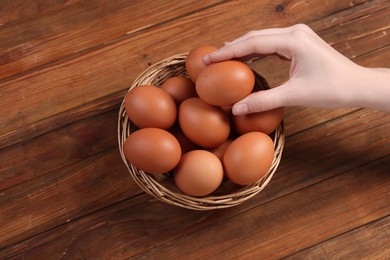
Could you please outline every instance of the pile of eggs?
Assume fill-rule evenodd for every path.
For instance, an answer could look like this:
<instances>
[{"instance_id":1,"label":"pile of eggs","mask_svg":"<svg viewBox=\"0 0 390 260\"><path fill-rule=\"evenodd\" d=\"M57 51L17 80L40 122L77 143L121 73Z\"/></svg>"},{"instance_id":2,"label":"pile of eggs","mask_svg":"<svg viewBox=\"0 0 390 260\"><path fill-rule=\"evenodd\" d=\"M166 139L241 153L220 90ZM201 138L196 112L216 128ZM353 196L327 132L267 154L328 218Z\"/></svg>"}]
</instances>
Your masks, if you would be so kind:
<instances>
[{"instance_id":1,"label":"pile of eggs","mask_svg":"<svg viewBox=\"0 0 390 260\"><path fill-rule=\"evenodd\" d=\"M174 183L183 193L197 197L211 194L219 188L223 179L239 185L250 185L262 179L271 167L274 156L274 144L269 135L274 131L281 122L283 117L283 107L267 111L238 116L232 115L231 106L254 91L255 79L254 73L249 66L242 62L234 60L223 61L206 66L202 60L203 56L217 49L212 46L200 46L190 51L185 60L185 66L188 77L180 76L173 76L165 80L161 86L141 85L132 88L126 95L124 102L125 110L128 117L137 129L128 136L123 145L123 149L126 159L135 167L149 174L160 174L173 173Z\"/></svg>"}]
</instances>

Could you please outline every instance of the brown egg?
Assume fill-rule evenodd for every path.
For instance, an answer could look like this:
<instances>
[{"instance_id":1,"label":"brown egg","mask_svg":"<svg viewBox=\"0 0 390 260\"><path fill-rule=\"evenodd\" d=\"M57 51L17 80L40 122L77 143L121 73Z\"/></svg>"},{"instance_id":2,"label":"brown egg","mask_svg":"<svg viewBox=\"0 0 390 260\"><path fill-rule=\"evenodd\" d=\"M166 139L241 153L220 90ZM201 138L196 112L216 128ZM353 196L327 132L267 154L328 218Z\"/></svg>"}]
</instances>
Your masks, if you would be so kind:
<instances>
[{"instance_id":1,"label":"brown egg","mask_svg":"<svg viewBox=\"0 0 390 260\"><path fill-rule=\"evenodd\" d=\"M195 89L195 85L192 81L191 79L180 76L174 76L176 77L171 77L166 80L161 86L161 89L165 90L165 91L173 97L175 101L178 105L183 101L186 99L193 97L197 97L197 94Z\"/></svg>"},{"instance_id":2,"label":"brown egg","mask_svg":"<svg viewBox=\"0 0 390 260\"><path fill-rule=\"evenodd\" d=\"M189 52L186 58L185 63L185 67L188 75L191 80L195 83L197 78L199 74L206 66L203 62L202 58L206 55L216 50L217 50L217 48L213 46L206 45L204 46L200 46L193 49Z\"/></svg>"},{"instance_id":3,"label":"brown egg","mask_svg":"<svg viewBox=\"0 0 390 260\"><path fill-rule=\"evenodd\" d=\"M144 128L136 131L128 136L123 147L125 156L130 163L137 168L148 173L157 174L166 173L176 167L180 160L181 156L181 150L180 145L176 138L172 134L165 130L157 128Z\"/></svg>"},{"instance_id":4,"label":"brown egg","mask_svg":"<svg viewBox=\"0 0 390 260\"><path fill-rule=\"evenodd\" d=\"M252 113L246 115L234 116L234 121L235 127L238 133L243 134L255 131L259 131L268 134L272 133L279 125L283 119L284 113L284 108L280 107L272 110L262 112Z\"/></svg>"},{"instance_id":5,"label":"brown egg","mask_svg":"<svg viewBox=\"0 0 390 260\"><path fill-rule=\"evenodd\" d=\"M219 106L230 106L237 102L251 93L254 87L255 79L253 71L247 65L242 62L233 60L225 61L211 64L204 69L199 75L196 82L196 91L199 97L206 102L212 105Z\"/></svg>"},{"instance_id":6,"label":"brown egg","mask_svg":"<svg viewBox=\"0 0 390 260\"><path fill-rule=\"evenodd\" d=\"M177 114L177 107L173 98L165 91L157 87L149 85L142 85L134 88L127 93L125 99L125 104L124 104L127 115L134 124L140 128L154 127L164 129L170 128L176 120Z\"/></svg>"},{"instance_id":7,"label":"brown egg","mask_svg":"<svg viewBox=\"0 0 390 260\"><path fill-rule=\"evenodd\" d=\"M234 183L241 185L247 185L252 184L258 181L267 173L271 166L274 156L274 147L272 139L266 134L259 132L250 132L239 137L233 141L225 151L223 159L223 164L227 178Z\"/></svg>"},{"instance_id":8,"label":"brown egg","mask_svg":"<svg viewBox=\"0 0 390 260\"><path fill-rule=\"evenodd\" d=\"M194 143L205 148L213 148L224 142L228 138L230 131L230 125L229 118L222 108L210 105L206 103L199 98L191 98L182 102L179 108L178 119L180 127L185 135Z\"/></svg>"},{"instance_id":9,"label":"brown egg","mask_svg":"<svg viewBox=\"0 0 390 260\"><path fill-rule=\"evenodd\" d=\"M217 156L221 161L223 160L223 156L227 148L232 142L234 140L230 139L227 139L226 141L216 147L209 150L211 152Z\"/></svg>"},{"instance_id":10,"label":"brown egg","mask_svg":"<svg viewBox=\"0 0 390 260\"><path fill-rule=\"evenodd\" d=\"M184 154L174 172L174 180L178 188L183 192L189 195L196 196L205 196L215 191L221 183L223 179L223 169L221 161L212 153L204 150L195 150Z\"/></svg>"}]
</instances>

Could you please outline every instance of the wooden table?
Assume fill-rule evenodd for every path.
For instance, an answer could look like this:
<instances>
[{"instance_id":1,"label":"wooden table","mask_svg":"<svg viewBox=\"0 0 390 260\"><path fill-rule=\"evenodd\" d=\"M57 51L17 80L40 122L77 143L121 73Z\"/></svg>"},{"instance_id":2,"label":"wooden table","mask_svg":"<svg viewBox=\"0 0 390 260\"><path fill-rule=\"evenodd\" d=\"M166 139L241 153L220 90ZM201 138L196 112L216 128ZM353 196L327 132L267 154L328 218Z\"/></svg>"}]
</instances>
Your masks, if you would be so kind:
<instances>
[{"instance_id":1,"label":"wooden table","mask_svg":"<svg viewBox=\"0 0 390 260\"><path fill-rule=\"evenodd\" d=\"M270 258L313 259L366 259L390 257L390 141L390 115L376 111L354 108L327 110L292 107L286 109L285 123L287 136L281 164L268 186L258 195L238 206L226 209L209 211L193 211L165 204L144 193L133 181L120 158L117 142L117 120L119 105L125 93L136 77L149 66L169 56L188 51L196 45L209 44L218 46L251 30L287 26L297 23L306 23L336 49L359 64L375 67L390 67L390 0L380 0L246 1L227 1L211 0L197 1L147 0L143 1L79 0L14 0L0 2L0 258L27 259L113 259L134 258L157 259L266 259ZM289 63L271 57L253 62L252 67L265 76L273 87L287 80Z\"/></svg>"}]
</instances>

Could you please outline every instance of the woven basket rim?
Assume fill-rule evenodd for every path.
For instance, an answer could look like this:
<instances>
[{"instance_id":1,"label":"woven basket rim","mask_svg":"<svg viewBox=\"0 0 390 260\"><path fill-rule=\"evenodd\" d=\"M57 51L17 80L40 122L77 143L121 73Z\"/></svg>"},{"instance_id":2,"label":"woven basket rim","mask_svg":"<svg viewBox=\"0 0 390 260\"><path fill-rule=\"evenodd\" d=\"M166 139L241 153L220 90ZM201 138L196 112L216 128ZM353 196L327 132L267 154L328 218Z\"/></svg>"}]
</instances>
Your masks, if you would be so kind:
<instances>
[{"instance_id":1,"label":"woven basket rim","mask_svg":"<svg viewBox=\"0 0 390 260\"><path fill-rule=\"evenodd\" d=\"M138 169L128 162L124 154L123 148L123 144L126 139L135 129L135 127L127 116L124 106L124 98L120 106L118 118L118 144L121 157L131 176L138 186L144 191L159 200L168 204L185 208L196 210L207 210L231 207L240 204L256 195L266 187L272 178L280 162L285 141L283 120L274 132L274 136L273 140L275 149L275 155L270 169L262 179L251 185L243 186L231 193L222 195L212 195L201 197L196 197L171 190L161 182L161 176L165 177L167 175L160 175L150 174ZM183 53L174 55L152 65L141 73L133 82L128 91L139 85L154 85L159 87L166 78L173 76L186 76L184 65L185 59L188 53ZM263 85L264 83L268 89L268 85L263 77L254 71L257 80L261 80Z\"/></svg>"}]
</instances>

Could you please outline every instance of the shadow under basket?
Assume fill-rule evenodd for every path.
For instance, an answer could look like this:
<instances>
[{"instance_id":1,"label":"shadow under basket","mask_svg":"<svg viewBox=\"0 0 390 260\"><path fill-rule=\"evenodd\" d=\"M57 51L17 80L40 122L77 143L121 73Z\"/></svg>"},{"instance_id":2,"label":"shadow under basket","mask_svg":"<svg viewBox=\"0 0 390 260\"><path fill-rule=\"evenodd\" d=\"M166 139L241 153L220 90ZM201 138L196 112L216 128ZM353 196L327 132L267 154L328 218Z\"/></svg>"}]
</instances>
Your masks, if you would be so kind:
<instances>
[{"instance_id":1,"label":"shadow under basket","mask_svg":"<svg viewBox=\"0 0 390 260\"><path fill-rule=\"evenodd\" d=\"M236 185L225 179L218 189L213 193L207 196L201 197L196 197L184 194L175 186L171 172L162 175L150 174L138 169L126 160L123 149L123 145L127 137L136 130L136 126L128 119L124 106L124 98L119 111L118 124L118 140L121 157L133 179L142 190L163 202L180 207L196 210L208 210L231 207L242 203L262 191L270 181L278 166L281 159L285 139L283 121L281 123L274 132L270 135L274 142L275 152L271 168L262 179L253 184L245 186ZM185 59L188 53L183 53L165 59L153 65L146 70L137 78L129 89L129 91L133 88L140 85L152 85L160 87L163 82L170 77L177 76L186 76L185 65ZM255 89L260 90L269 89L268 84L264 78L254 71L256 80Z\"/></svg>"}]
</instances>

